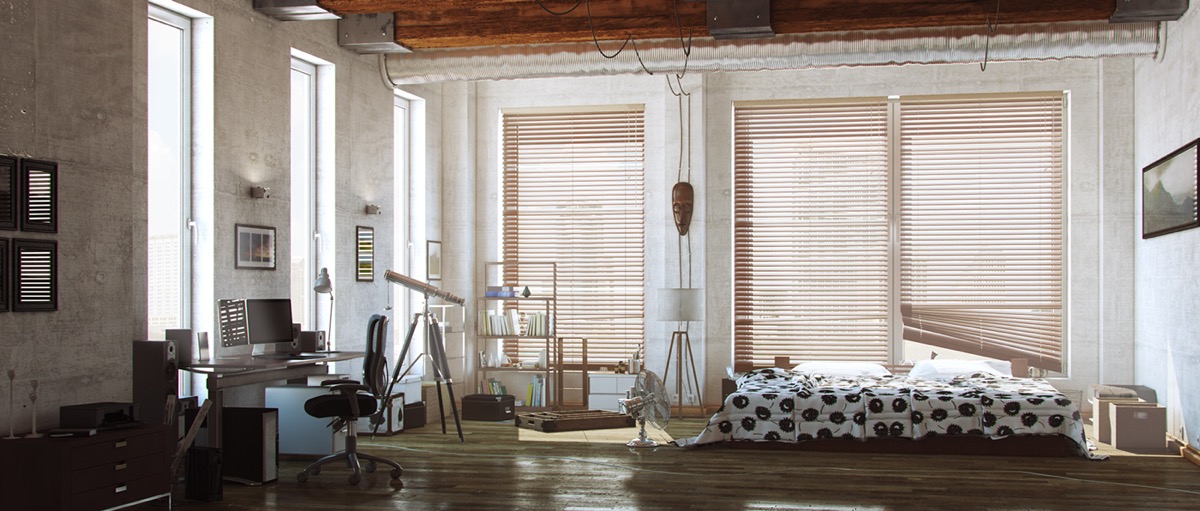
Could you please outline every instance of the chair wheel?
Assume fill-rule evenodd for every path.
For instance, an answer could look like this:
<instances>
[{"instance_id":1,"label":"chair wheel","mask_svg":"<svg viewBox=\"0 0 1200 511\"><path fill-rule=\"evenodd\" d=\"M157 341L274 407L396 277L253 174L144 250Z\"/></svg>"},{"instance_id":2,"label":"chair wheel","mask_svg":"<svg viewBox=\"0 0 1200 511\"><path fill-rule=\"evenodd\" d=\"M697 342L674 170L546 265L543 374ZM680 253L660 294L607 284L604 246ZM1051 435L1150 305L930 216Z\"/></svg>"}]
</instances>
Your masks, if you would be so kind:
<instances>
[{"instance_id":1,"label":"chair wheel","mask_svg":"<svg viewBox=\"0 0 1200 511\"><path fill-rule=\"evenodd\" d=\"M377 465L375 461L371 460L367 460L363 466L363 470L368 473L372 473L376 471Z\"/></svg>"},{"instance_id":2,"label":"chair wheel","mask_svg":"<svg viewBox=\"0 0 1200 511\"><path fill-rule=\"evenodd\" d=\"M321 470L319 466L317 467L315 467L310 471L311 475L319 475L321 472Z\"/></svg>"},{"instance_id":3,"label":"chair wheel","mask_svg":"<svg viewBox=\"0 0 1200 511\"><path fill-rule=\"evenodd\" d=\"M297 475L297 479L299 483L306 483L309 478L309 474L305 472L302 472Z\"/></svg>"},{"instance_id":4,"label":"chair wheel","mask_svg":"<svg viewBox=\"0 0 1200 511\"><path fill-rule=\"evenodd\" d=\"M401 477L402 473L402 469L398 468L394 468L390 471L390 475L392 479L398 479Z\"/></svg>"},{"instance_id":5,"label":"chair wheel","mask_svg":"<svg viewBox=\"0 0 1200 511\"><path fill-rule=\"evenodd\" d=\"M353 474L348 477L349 484L354 485L356 485L360 483L361 478L359 474Z\"/></svg>"}]
</instances>

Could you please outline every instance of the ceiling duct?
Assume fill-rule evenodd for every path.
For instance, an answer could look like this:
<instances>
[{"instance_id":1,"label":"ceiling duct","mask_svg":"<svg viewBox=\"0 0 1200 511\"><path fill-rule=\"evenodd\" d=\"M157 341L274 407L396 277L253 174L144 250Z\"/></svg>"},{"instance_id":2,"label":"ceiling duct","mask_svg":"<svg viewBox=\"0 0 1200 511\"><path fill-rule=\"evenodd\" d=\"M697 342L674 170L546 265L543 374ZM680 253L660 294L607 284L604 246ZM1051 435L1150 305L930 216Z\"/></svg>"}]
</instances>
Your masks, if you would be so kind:
<instances>
[{"instance_id":1,"label":"ceiling duct","mask_svg":"<svg viewBox=\"0 0 1200 511\"><path fill-rule=\"evenodd\" d=\"M409 52L409 49L395 41L395 13L372 13L370 14L350 14L338 21L339 46L362 53Z\"/></svg>"},{"instance_id":2,"label":"ceiling duct","mask_svg":"<svg viewBox=\"0 0 1200 511\"><path fill-rule=\"evenodd\" d=\"M715 39L752 38L769 37L776 35L771 26L770 12L771 0L707 0L707 25L709 33Z\"/></svg>"},{"instance_id":3,"label":"ceiling duct","mask_svg":"<svg viewBox=\"0 0 1200 511\"><path fill-rule=\"evenodd\" d=\"M284 21L303 21L340 19L337 15L321 7L316 0L254 0L253 6L256 11L276 19Z\"/></svg>"},{"instance_id":4,"label":"ceiling duct","mask_svg":"<svg viewBox=\"0 0 1200 511\"><path fill-rule=\"evenodd\" d=\"M984 26L903 29L778 35L770 39L741 39L718 41L711 38L695 38L690 58L685 60L679 38L638 41L638 57L630 48L611 60L600 55L593 43L505 46L439 50L422 50L406 54L387 54L384 59L384 72L393 84L411 84L459 81L612 75L645 73L641 64L654 73L681 72L685 68L690 72L743 71L825 68L856 66L984 62L985 52L989 61L1048 60L1118 56L1155 56L1159 46L1159 29L1157 23L1131 23L1111 24L1103 21L998 25L990 39Z\"/></svg>"},{"instance_id":5,"label":"ceiling duct","mask_svg":"<svg viewBox=\"0 0 1200 511\"><path fill-rule=\"evenodd\" d=\"M1188 0L1117 0L1115 12L1109 21L1113 22L1176 21L1186 12L1189 4Z\"/></svg>"}]
</instances>

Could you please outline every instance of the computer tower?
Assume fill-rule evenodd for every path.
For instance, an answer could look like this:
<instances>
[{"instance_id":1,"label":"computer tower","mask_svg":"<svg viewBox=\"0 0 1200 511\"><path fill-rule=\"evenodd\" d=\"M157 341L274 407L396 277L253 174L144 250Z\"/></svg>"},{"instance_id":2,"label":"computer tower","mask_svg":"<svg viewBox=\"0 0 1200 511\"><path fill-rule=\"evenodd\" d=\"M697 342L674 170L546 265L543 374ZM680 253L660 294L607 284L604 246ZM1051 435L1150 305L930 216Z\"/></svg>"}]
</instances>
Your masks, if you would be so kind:
<instances>
[{"instance_id":1,"label":"computer tower","mask_svg":"<svg viewBox=\"0 0 1200 511\"><path fill-rule=\"evenodd\" d=\"M172 406L178 394L178 363L176 345L172 340L135 340L132 344L132 374L133 402L137 405L141 422L152 425L172 425L175 419L166 415L169 399Z\"/></svg>"},{"instance_id":2,"label":"computer tower","mask_svg":"<svg viewBox=\"0 0 1200 511\"><path fill-rule=\"evenodd\" d=\"M248 408L226 407L222 409L223 417L223 477L228 480L253 485L271 482L278 479L278 408Z\"/></svg>"}]
</instances>

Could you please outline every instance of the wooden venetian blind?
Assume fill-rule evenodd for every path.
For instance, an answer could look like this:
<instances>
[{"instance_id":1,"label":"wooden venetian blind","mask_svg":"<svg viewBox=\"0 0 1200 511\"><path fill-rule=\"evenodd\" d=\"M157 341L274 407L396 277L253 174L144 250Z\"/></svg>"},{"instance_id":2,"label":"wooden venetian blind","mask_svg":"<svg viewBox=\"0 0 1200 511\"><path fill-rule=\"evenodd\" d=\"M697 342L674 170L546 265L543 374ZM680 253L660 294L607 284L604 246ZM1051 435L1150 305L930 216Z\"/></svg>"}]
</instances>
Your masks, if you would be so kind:
<instances>
[{"instance_id":1,"label":"wooden venetian blind","mask_svg":"<svg viewBox=\"0 0 1200 511\"><path fill-rule=\"evenodd\" d=\"M900 241L901 251L901 310L906 340L999 359L1029 358L1031 365L1054 371L1063 370L1064 238L1063 234L1064 118L1065 100L1061 93L1037 95L974 98L906 98L900 103L901 159Z\"/></svg>"},{"instance_id":2,"label":"wooden venetian blind","mask_svg":"<svg viewBox=\"0 0 1200 511\"><path fill-rule=\"evenodd\" d=\"M788 355L793 362L812 360L888 361L889 174L888 169L888 106L885 98L855 102L738 104L734 108L734 322L735 364L741 368L771 366L775 356Z\"/></svg>"},{"instance_id":3,"label":"wooden venetian blind","mask_svg":"<svg viewBox=\"0 0 1200 511\"><path fill-rule=\"evenodd\" d=\"M554 113L505 113L503 117L503 238L504 282L509 285L529 286L536 296L551 292L551 280L557 281L556 336L565 338L569 364L580 354L580 339L587 339L588 363L610 365L631 356L644 339L644 114L641 105ZM535 339L506 340L505 351L510 358L529 361L545 344ZM537 302L519 302L514 307L538 307Z\"/></svg>"}]
</instances>

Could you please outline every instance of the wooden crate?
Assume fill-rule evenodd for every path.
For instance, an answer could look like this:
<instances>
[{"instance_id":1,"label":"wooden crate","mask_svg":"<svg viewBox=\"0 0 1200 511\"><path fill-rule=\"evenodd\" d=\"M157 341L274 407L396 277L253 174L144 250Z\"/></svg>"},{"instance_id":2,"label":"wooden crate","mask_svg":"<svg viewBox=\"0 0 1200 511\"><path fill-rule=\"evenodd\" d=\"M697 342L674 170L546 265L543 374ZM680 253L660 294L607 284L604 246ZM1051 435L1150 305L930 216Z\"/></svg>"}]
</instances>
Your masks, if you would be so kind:
<instances>
[{"instance_id":1,"label":"wooden crate","mask_svg":"<svg viewBox=\"0 0 1200 511\"><path fill-rule=\"evenodd\" d=\"M553 432L587 430L634 427L636 423L633 418L621 413L599 410L582 410L576 411L532 412L518 414L515 420L517 427L540 431L549 433Z\"/></svg>"}]
</instances>

